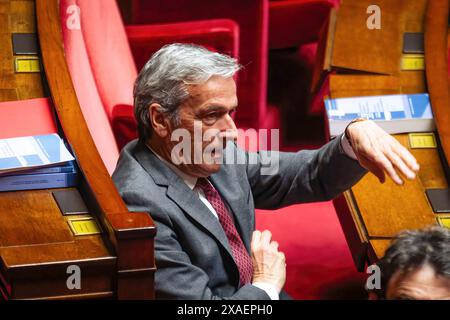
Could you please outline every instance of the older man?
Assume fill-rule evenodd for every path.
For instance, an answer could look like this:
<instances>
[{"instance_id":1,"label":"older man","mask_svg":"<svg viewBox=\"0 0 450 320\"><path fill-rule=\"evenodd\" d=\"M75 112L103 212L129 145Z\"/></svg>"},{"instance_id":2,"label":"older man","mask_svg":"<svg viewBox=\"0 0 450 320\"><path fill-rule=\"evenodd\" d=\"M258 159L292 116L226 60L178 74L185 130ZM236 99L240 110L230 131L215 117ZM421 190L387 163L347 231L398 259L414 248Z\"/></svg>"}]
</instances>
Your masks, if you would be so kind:
<instances>
[{"instance_id":1,"label":"older man","mask_svg":"<svg viewBox=\"0 0 450 320\"><path fill-rule=\"evenodd\" d=\"M418 169L417 161L400 144L371 121L356 121L347 128L346 132L318 150L293 153L264 152L247 154L233 143L236 138L236 127L232 117L238 106L234 76L240 67L233 58L192 45L173 44L164 47L154 54L141 71L135 85L135 115L138 123L139 139L128 144L122 152L113 178L124 200L131 211L149 211L157 225L155 250L157 270L155 277L156 298L207 299L278 299L285 282L286 267L284 257L268 231L255 231L255 208L278 208L296 203L329 200L351 187L369 170L383 182L386 171L396 183L403 183L399 173L413 180ZM277 165L266 171L268 160L276 160ZM200 131L201 141L195 138Z\"/></svg>"}]
</instances>

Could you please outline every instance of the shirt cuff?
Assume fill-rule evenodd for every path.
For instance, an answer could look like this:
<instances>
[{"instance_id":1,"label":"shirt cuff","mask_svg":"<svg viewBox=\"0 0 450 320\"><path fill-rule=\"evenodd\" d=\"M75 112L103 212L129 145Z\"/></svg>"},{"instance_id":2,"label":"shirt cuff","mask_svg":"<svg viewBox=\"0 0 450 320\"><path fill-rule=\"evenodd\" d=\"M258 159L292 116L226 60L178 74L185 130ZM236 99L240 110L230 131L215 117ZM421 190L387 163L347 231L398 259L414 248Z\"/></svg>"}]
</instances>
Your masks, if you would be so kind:
<instances>
[{"instance_id":1,"label":"shirt cuff","mask_svg":"<svg viewBox=\"0 0 450 320\"><path fill-rule=\"evenodd\" d=\"M341 146L345 154L349 157L355 160L357 160L357 157L353 150L353 149L345 135L346 134L342 134L340 144L341 142Z\"/></svg>"},{"instance_id":2,"label":"shirt cuff","mask_svg":"<svg viewBox=\"0 0 450 320\"><path fill-rule=\"evenodd\" d=\"M262 282L255 282L251 284L266 292L268 296L269 296L271 300L279 300L279 295L278 291L274 285L268 283Z\"/></svg>"}]
</instances>

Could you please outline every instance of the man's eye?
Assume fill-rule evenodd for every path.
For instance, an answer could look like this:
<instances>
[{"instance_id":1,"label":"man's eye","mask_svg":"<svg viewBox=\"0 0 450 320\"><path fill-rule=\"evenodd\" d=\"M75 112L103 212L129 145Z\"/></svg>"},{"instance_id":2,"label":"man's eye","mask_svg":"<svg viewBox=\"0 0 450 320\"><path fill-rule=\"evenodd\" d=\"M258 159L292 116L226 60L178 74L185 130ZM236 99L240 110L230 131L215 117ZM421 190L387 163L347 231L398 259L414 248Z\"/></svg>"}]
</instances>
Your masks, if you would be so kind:
<instances>
[{"instance_id":1,"label":"man's eye","mask_svg":"<svg viewBox=\"0 0 450 320\"><path fill-rule=\"evenodd\" d=\"M216 121L217 120L217 116L214 112L214 114L209 114L203 117L203 121L206 123L212 123Z\"/></svg>"}]
</instances>

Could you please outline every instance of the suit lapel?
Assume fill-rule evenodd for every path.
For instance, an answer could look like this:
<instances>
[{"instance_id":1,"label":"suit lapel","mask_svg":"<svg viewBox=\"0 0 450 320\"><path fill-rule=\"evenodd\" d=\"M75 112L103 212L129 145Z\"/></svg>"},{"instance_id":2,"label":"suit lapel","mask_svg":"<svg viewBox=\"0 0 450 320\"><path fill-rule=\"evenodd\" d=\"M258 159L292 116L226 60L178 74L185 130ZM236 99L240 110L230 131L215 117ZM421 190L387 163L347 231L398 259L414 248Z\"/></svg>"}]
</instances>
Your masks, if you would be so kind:
<instances>
[{"instance_id":1,"label":"suit lapel","mask_svg":"<svg viewBox=\"0 0 450 320\"><path fill-rule=\"evenodd\" d=\"M226 235L219 221L210 211L199 198L197 194L186 186L182 180L180 184L172 184L168 186L167 195L170 198L188 214L193 219L212 235L226 250L233 258Z\"/></svg>"}]
</instances>

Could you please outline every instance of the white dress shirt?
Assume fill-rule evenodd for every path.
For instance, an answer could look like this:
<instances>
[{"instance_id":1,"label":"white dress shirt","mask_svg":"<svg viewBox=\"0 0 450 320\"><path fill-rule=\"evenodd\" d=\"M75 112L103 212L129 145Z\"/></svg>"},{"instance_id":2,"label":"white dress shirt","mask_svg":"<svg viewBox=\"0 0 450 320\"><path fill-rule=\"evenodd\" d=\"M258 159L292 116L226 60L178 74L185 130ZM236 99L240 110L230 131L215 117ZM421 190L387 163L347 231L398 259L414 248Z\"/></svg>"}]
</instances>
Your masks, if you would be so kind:
<instances>
[{"instance_id":1,"label":"white dress shirt","mask_svg":"<svg viewBox=\"0 0 450 320\"><path fill-rule=\"evenodd\" d=\"M357 160L357 157L352 148L349 141L348 140L345 136L345 134L342 134L341 142L341 146L346 155L355 160Z\"/></svg>"}]
</instances>

